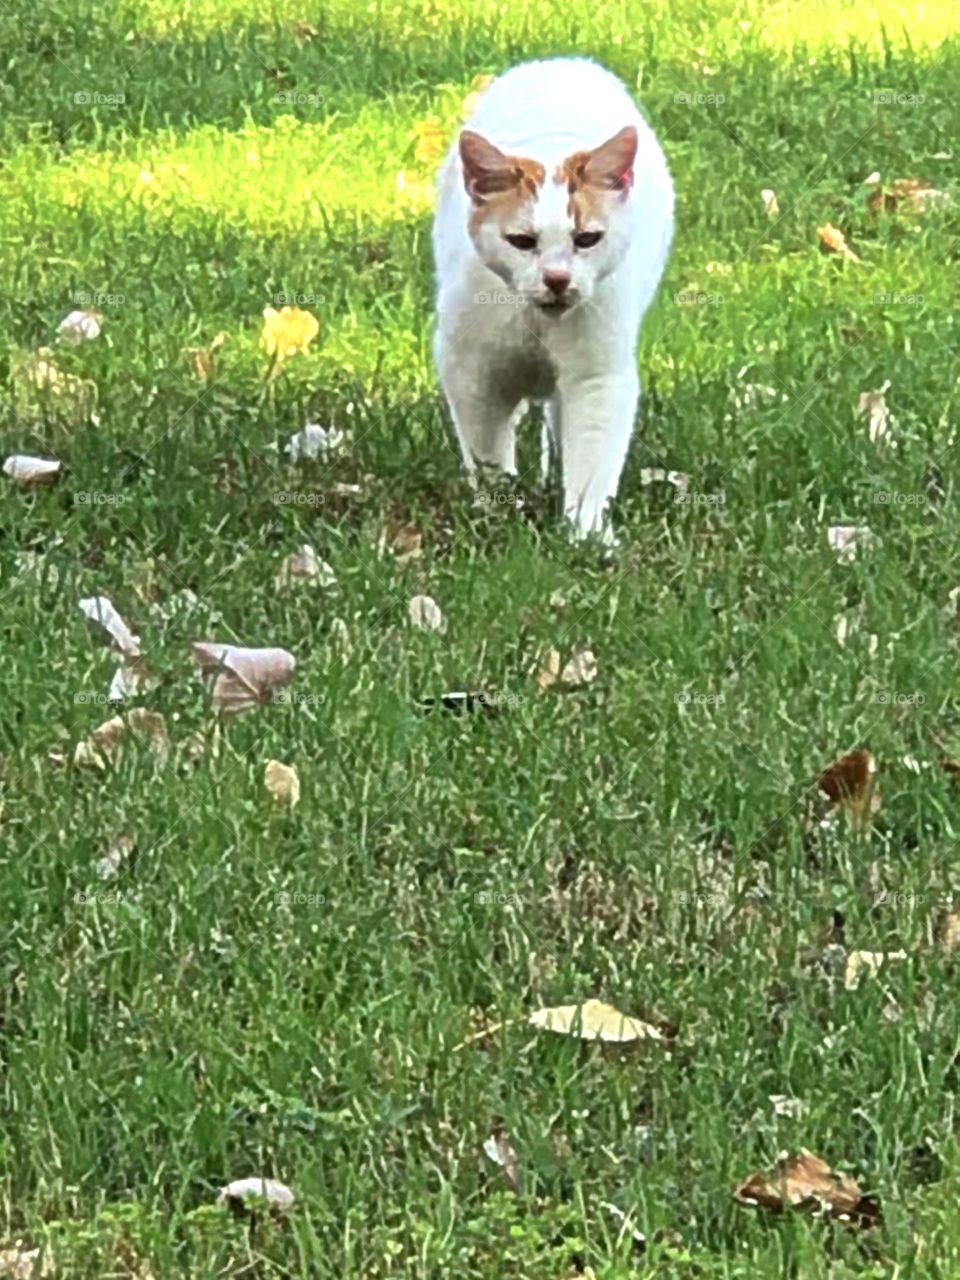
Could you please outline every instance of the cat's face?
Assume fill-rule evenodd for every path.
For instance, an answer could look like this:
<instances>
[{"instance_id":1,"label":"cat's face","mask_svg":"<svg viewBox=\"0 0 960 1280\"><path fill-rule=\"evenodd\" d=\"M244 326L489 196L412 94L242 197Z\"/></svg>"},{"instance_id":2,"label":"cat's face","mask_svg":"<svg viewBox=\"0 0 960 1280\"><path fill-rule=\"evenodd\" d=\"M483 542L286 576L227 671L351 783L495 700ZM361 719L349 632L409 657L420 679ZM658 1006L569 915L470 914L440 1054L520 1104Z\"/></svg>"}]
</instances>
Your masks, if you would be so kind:
<instances>
[{"instance_id":1,"label":"cat's face","mask_svg":"<svg viewBox=\"0 0 960 1280\"><path fill-rule=\"evenodd\" d=\"M465 187L473 203L468 229L479 256L512 290L547 315L559 316L592 297L597 283L616 268L627 250L631 230L627 212L638 140L636 127L628 126L597 148L572 154L551 174L537 161L506 155L481 135L465 129L459 140Z\"/></svg>"}]
</instances>

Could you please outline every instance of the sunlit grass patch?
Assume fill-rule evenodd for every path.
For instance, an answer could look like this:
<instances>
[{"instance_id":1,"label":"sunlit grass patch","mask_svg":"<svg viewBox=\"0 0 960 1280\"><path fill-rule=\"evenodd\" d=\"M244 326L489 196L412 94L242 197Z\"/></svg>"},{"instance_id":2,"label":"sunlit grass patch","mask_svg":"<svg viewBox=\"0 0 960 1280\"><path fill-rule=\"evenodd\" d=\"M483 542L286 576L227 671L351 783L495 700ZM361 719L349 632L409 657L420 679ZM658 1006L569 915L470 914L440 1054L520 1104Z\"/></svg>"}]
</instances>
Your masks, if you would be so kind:
<instances>
[{"instance_id":1,"label":"sunlit grass patch","mask_svg":"<svg viewBox=\"0 0 960 1280\"><path fill-rule=\"evenodd\" d=\"M316 125L282 114L271 128L250 124L235 133L204 125L183 136L175 133L97 148L80 148L57 160L26 148L11 157L9 179L23 204L39 211L82 206L112 221L140 221L139 208L147 210L153 221L173 231L201 211L258 233L294 232L344 218L358 230L421 215L429 206L434 172L414 159L416 113L395 102L389 109L369 107L350 120L334 117ZM20 214L8 206L7 217L13 223ZM457 117L451 113L449 129L452 138Z\"/></svg>"},{"instance_id":2,"label":"sunlit grass patch","mask_svg":"<svg viewBox=\"0 0 960 1280\"><path fill-rule=\"evenodd\" d=\"M532 0L521 8L492 6L480 0L380 0L355 5L349 0L331 0L318 19L312 19L295 0L276 0L266 5L250 0L198 0L186 7L167 0L146 0L133 11L120 2L114 9L118 26L126 19L136 31L147 36L185 38L218 29L277 26L304 41L321 40L330 25L374 29L381 38L414 43L485 36L501 43L540 37L544 31L571 36L576 29L598 43L622 46L632 33L654 32L658 37L701 39L714 49L749 40L786 54L800 46L812 52L855 45L880 53L885 47L934 49L959 31L955 6L948 0L912 0L905 5L895 0L842 0L838 5L821 0L812 6L799 0L781 0L771 5L748 0L734 11L720 0L643 3L639 0L624 0L601 9L567 6L561 14L552 0Z\"/></svg>"},{"instance_id":3,"label":"sunlit grass patch","mask_svg":"<svg viewBox=\"0 0 960 1280\"><path fill-rule=\"evenodd\" d=\"M11 51L0 77L0 454L57 458L56 484L22 489L0 474L0 888L10 916L0 997L7 1246L51 1247L43 1268L71 1280L95 1274L512 1280L624 1280L639 1273L724 1280L935 1279L956 1273L956 957L941 937L960 879L956 794L958 586L955 97L957 46L937 41L943 6L833 6L654 0L328 4L66 0L55 6L0 5L0 33ZM614 516L621 543L611 555L571 545L559 527L558 494L537 480L537 420L524 423L520 476L479 501L466 483L432 364L431 184L473 78L532 56L576 51L603 60L627 80L663 140L679 194L675 248L637 357L645 394ZM730 1195L744 1175L803 1145L879 1194L887 1221L865 1236L814 1215L760 1216ZM91 629L77 601L104 594L140 639L153 682L132 701L165 718L169 756L133 749L112 768L74 768L75 751L115 709L105 703L118 658ZM282 647L297 658L291 700L220 726L191 656L194 641ZM672 1034L645 1049L527 1038L530 1011L592 996ZM884 802L868 832L822 822L810 799L831 759L868 745ZM215 1205L220 1185L256 1175L280 1178L297 1196L289 1219L252 1228ZM873 174L929 181L953 200L870 207ZM828 969L840 949L907 954L850 991ZM565 692L537 683L551 649L563 665L589 648L597 677ZM499 1116L520 1159L523 1193L511 1192L483 1147ZM47 346L76 415L21 377ZM278 363L262 343L264 308L300 307ZM263 783L268 759L298 770L297 809L278 808ZM325 566L323 585L278 581L282 566L306 545ZM97 338L70 347L57 326L74 307L98 309ZM308 423L338 446L312 460L285 451ZM410 599L428 594L443 614L442 633L411 627ZM870 530L856 558L841 560L828 540L836 525ZM886 396L886 433L874 435L862 395ZM860 261L827 250L817 228L835 225ZM502 694L491 715L444 694ZM122 841L131 856L102 881L104 854ZM644 1260L624 1220L648 1235ZM417 554L396 554L399 527Z\"/></svg>"}]
</instances>

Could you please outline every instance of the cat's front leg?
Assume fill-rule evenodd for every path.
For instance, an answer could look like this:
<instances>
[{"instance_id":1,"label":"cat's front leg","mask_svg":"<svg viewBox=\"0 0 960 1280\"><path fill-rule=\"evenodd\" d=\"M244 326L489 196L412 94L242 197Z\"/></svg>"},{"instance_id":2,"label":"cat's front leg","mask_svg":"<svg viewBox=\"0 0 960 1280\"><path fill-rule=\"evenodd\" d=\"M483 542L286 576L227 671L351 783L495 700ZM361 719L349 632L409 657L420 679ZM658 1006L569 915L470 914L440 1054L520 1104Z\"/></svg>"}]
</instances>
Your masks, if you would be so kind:
<instances>
[{"instance_id":1,"label":"cat's front leg","mask_svg":"<svg viewBox=\"0 0 960 1280\"><path fill-rule=\"evenodd\" d=\"M516 475L516 425L525 408L525 402L514 395L507 395L497 383L496 377L481 368L461 352L440 363L441 382L450 407L456 433L467 472L476 487L477 464L492 467L511 475Z\"/></svg>"},{"instance_id":2,"label":"cat's front leg","mask_svg":"<svg viewBox=\"0 0 960 1280\"><path fill-rule=\"evenodd\" d=\"M598 533L608 542L615 541L607 517L608 502L616 493L629 444L639 392L639 380L631 359L629 367L615 373L582 378L562 377L558 389L559 429L563 478L564 512L578 539Z\"/></svg>"}]
</instances>

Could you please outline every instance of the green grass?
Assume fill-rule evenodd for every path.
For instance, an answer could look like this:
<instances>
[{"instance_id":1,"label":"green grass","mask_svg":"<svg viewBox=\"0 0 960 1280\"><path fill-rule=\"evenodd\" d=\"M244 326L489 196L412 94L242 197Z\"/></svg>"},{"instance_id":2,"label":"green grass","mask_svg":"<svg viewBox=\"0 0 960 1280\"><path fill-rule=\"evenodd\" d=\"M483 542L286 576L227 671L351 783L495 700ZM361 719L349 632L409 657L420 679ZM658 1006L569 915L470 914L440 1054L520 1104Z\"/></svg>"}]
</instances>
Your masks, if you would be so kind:
<instances>
[{"instance_id":1,"label":"green grass","mask_svg":"<svg viewBox=\"0 0 960 1280\"><path fill-rule=\"evenodd\" d=\"M569 1277L953 1277L960 1269L956 963L938 944L938 917L960 891L958 797L931 734L958 741L957 631L946 605L960 574L955 472L958 405L956 103L960 48L954 5L531 2L257 3L13 3L0 8L0 448L63 459L62 483L36 495L1 487L0 894L7 910L0 1005L1 1243L42 1247L56 1277ZM639 355L646 396L617 510L623 544L612 561L564 541L553 495L535 485L535 431L523 443L525 506L475 507L463 481L429 358L432 283L417 124L432 119L452 134L471 80L525 58L574 51L598 57L627 80L662 137L679 192L676 249ZM115 663L92 640L76 600L102 591L140 635L159 687L136 700L164 715L174 748L165 762L137 749L104 773L70 767L74 745L111 713L102 703ZM801 1145L851 1173L884 1204L884 1226L861 1235L805 1217L765 1218L733 1202L735 1182ZM272 706L228 725L220 742L188 648L197 638L286 647L297 655L296 704ZM591 995L679 1029L669 1045L588 1046L513 1024L454 1053L478 1027ZM97 384L95 421L23 392L15 372L81 298L107 294L101 339L56 354L61 369ZM878 758L884 803L869 834L816 824L810 785L831 758L863 744ZM315 345L267 382L259 316L281 295L305 295L323 327ZM289 1221L250 1232L213 1202L223 1182L258 1172L284 1179L299 1197ZM906 953L853 992L806 960L838 910L849 947ZM923 214L870 212L864 178L923 177L955 199ZM599 678L576 694L538 693L535 676L545 649L595 651ZM340 425L350 445L334 462L290 465L274 449L309 419ZM272 581L282 558L305 541L335 568L336 590L282 593ZM512 694L500 716L422 715L418 702L453 688ZM480 1148L500 1114L523 1164L523 1194L509 1193ZM385 519L414 520L424 531L424 556L404 566L377 551ZM292 814L271 806L261 776L270 757L298 765L304 796ZM872 444L854 403L889 379L893 448ZM845 565L828 549L827 527L868 524L878 545ZM137 861L108 885L94 871L105 847L124 831L136 835ZM640 475L645 465L680 469L706 501L681 505ZM410 630L406 603L418 591L436 598L448 622L442 636ZM183 353L226 333L215 382L199 382ZM639 1259L602 1206L614 1201L657 1243ZM821 253L817 227L841 226L862 264ZM164 619L153 607L189 587L200 599L195 614ZM777 1093L805 1101L802 1119L774 1115ZM759 192L770 187L782 213L769 220ZM688 106L680 94L723 97L718 105Z\"/></svg>"}]
</instances>

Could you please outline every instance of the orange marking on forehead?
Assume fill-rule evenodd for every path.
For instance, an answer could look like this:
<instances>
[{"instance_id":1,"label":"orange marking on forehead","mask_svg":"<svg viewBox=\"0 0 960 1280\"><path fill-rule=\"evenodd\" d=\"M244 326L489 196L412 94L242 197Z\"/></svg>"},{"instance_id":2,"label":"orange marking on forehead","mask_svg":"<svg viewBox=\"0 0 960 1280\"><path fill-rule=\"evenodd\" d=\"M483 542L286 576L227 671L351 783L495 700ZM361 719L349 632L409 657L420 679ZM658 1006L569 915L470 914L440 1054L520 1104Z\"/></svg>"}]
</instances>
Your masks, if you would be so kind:
<instances>
[{"instance_id":1,"label":"orange marking on forehead","mask_svg":"<svg viewBox=\"0 0 960 1280\"><path fill-rule=\"evenodd\" d=\"M522 182L534 197L535 197L543 185L546 177L545 167L540 163L531 159L511 157L522 176Z\"/></svg>"},{"instance_id":2,"label":"orange marking on forehead","mask_svg":"<svg viewBox=\"0 0 960 1280\"><path fill-rule=\"evenodd\" d=\"M492 195L485 196L482 203L474 204L470 217L470 229L473 233L486 222L500 222L505 223L515 221L521 212L534 201L541 185L525 181L519 185L513 185Z\"/></svg>"},{"instance_id":3,"label":"orange marking on forehead","mask_svg":"<svg viewBox=\"0 0 960 1280\"><path fill-rule=\"evenodd\" d=\"M521 192L526 198L536 197L545 180L546 174L544 166L536 161L522 157L504 156L502 166L473 181L471 191L482 198L505 193Z\"/></svg>"},{"instance_id":4,"label":"orange marking on forehead","mask_svg":"<svg viewBox=\"0 0 960 1280\"><path fill-rule=\"evenodd\" d=\"M588 151L581 151L567 157L554 173L554 180L558 185L565 184L568 192L567 212L574 225L575 232L580 233L588 223L595 223L602 219L604 201L602 192L588 181L586 174L586 168L592 153Z\"/></svg>"},{"instance_id":5,"label":"orange marking on forehead","mask_svg":"<svg viewBox=\"0 0 960 1280\"><path fill-rule=\"evenodd\" d=\"M628 126L593 150L582 150L569 155L555 171L553 180L559 185L565 183L569 197L567 211L574 224L575 232L579 233L591 222L603 221L608 208L608 198L612 192L623 192L632 184L632 166L636 151L637 139L636 128Z\"/></svg>"},{"instance_id":6,"label":"orange marking on forehead","mask_svg":"<svg viewBox=\"0 0 960 1280\"><path fill-rule=\"evenodd\" d=\"M525 206L536 199L546 179L546 170L540 162L524 157L502 155L502 164L474 179L468 187L475 200L470 219L470 229L473 233L486 221L505 221L515 218Z\"/></svg>"},{"instance_id":7,"label":"orange marking on forehead","mask_svg":"<svg viewBox=\"0 0 960 1280\"><path fill-rule=\"evenodd\" d=\"M592 154L590 151L581 151L573 154L565 159L555 172L554 181L558 183L566 183L571 196L576 188L586 184L586 169Z\"/></svg>"}]
</instances>

